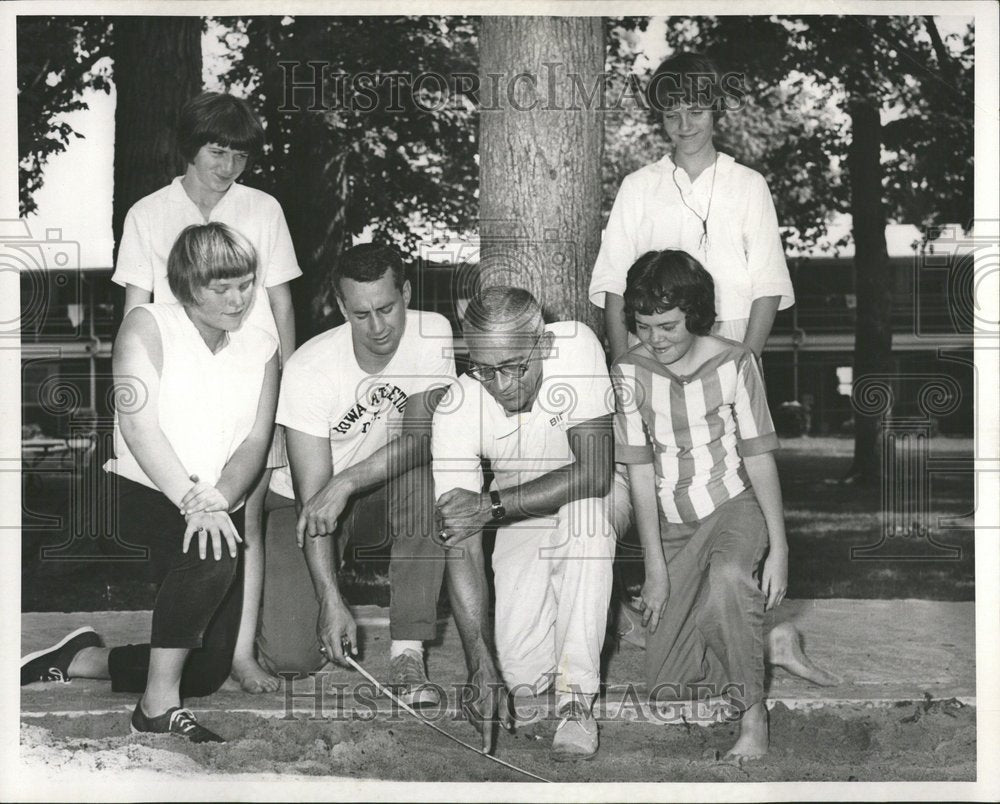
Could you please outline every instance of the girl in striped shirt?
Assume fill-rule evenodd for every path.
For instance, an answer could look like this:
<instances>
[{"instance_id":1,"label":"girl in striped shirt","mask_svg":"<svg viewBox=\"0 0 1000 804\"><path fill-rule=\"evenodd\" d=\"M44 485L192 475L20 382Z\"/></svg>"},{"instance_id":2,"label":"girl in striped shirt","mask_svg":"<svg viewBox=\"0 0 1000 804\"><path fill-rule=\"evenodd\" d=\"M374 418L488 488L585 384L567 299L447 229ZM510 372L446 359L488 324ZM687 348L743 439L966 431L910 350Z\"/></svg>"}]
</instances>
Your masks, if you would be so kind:
<instances>
[{"instance_id":1,"label":"girl in striped shirt","mask_svg":"<svg viewBox=\"0 0 1000 804\"><path fill-rule=\"evenodd\" d=\"M646 633L646 677L652 700L725 698L740 712L740 735L727 756L738 759L763 756L769 743L763 685L765 659L819 684L833 684L838 680L811 663L802 652L797 631L790 623L776 627L763 639L763 612L780 604L786 592L788 558L780 486L773 452L778 446L756 357L747 345L710 334L715 320L713 279L697 260L680 250L646 252L629 269L624 297L627 320L639 342L616 360L611 368L619 404L615 424L616 460L628 466L635 522L644 552L646 575L639 604Z\"/></svg>"}]
</instances>

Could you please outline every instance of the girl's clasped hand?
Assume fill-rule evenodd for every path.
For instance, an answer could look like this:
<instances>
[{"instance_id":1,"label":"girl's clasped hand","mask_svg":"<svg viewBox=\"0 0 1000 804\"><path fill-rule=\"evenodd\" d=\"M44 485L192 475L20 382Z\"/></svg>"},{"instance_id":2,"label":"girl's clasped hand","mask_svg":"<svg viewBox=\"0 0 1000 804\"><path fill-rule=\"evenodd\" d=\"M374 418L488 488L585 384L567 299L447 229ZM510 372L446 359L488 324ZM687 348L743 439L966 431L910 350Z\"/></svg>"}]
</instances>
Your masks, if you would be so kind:
<instances>
[{"instance_id":1,"label":"girl's clasped hand","mask_svg":"<svg viewBox=\"0 0 1000 804\"><path fill-rule=\"evenodd\" d=\"M187 526L183 539L182 552L186 553L194 536L198 537L200 559L206 559L208 539L212 541L214 559L221 559L222 539L226 541L231 557L235 558L237 554L237 543L243 542L228 514L229 504L225 497L215 486L199 480L197 474L189 476L194 484L181 501L180 510L187 520Z\"/></svg>"}]
</instances>

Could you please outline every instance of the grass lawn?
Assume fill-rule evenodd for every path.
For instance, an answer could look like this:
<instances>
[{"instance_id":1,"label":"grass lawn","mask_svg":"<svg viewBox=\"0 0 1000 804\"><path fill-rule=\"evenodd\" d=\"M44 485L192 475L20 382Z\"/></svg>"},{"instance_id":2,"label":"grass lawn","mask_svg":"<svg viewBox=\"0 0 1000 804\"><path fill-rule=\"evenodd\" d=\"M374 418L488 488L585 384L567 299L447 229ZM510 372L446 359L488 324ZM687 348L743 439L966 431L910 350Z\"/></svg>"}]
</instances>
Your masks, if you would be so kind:
<instances>
[{"instance_id":1,"label":"grass lawn","mask_svg":"<svg viewBox=\"0 0 1000 804\"><path fill-rule=\"evenodd\" d=\"M878 547L882 533L882 490L841 483L851 461L853 441L834 438L785 439L777 458L783 489L790 554L789 598L918 598L944 600L974 600L973 474L965 472L930 474L928 482L928 521L935 526L930 536L956 552L935 545L925 536L893 536ZM76 611L150 608L155 590L134 579L136 565L113 555L118 549L110 538L68 539L75 518L66 514L70 509L70 477L47 472L25 489L22 546L22 608L26 611ZM345 570L341 577L342 587L351 603L389 604L384 564ZM935 438L930 441L930 460L972 460L972 439ZM642 563L622 561L620 567L625 583L637 583ZM65 544L57 559L40 559L41 547ZM868 547L866 556L857 552Z\"/></svg>"}]
</instances>

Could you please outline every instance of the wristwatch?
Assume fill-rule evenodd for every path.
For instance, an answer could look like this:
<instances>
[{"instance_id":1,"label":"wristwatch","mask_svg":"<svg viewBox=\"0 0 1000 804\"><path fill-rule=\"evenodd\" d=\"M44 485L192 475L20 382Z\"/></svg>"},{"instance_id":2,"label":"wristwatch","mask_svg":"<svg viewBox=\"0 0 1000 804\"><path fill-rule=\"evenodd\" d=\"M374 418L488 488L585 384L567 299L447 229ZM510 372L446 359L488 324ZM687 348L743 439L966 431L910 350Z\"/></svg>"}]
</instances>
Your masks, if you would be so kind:
<instances>
[{"instance_id":1,"label":"wristwatch","mask_svg":"<svg viewBox=\"0 0 1000 804\"><path fill-rule=\"evenodd\" d=\"M491 508L491 520L495 522L502 521L506 516L506 509L502 502L498 491L494 490L490 490Z\"/></svg>"}]
</instances>

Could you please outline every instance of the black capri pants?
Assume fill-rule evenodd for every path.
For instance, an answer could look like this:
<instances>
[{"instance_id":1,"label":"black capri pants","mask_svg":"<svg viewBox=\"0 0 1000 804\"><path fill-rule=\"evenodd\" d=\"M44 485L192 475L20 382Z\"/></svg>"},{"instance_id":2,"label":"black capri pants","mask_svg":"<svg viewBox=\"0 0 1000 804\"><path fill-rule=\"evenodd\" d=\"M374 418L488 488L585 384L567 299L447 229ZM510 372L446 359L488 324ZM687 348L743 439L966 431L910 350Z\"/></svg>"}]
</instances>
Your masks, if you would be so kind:
<instances>
[{"instance_id":1,"label":"black capri pants","mask_svg":"<svg viewBox=\"0 0 1000 804\"><path fill-rule=\"evenodd\" d=\"M237 558L232 558L224 542L220 560L215 560L210 543L204 560L199 557L197 538L193 538L187 553L181 553L186 521L171 501L160 492L120 476L112 476L108 479L117 485L117 538L131 545L145 547L148 552L144 567L147 580L159 586L154 604L150 643L112 648L109 657L109 670L113 692L141 693L145 690L151 648L192 648L184 667L180 687L180 698L207 696L217 691L229 675L241 617L243 585L242 578L242 545L238 545ZM241 509L229 514L237 531L243 537L245 512Z\"/></svg>"}]
</instances>

